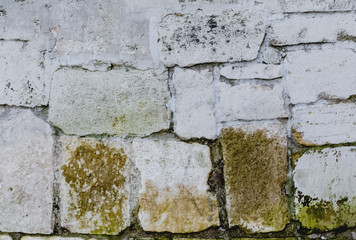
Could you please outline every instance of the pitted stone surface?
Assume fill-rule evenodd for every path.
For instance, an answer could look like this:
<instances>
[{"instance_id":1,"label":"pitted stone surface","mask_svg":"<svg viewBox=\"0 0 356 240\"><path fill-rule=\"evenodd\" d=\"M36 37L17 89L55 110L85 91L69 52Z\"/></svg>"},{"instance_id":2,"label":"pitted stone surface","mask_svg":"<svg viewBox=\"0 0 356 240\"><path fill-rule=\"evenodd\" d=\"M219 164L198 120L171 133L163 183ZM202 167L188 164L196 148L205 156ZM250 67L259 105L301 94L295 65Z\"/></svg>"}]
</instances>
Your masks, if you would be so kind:
<instances>
[{"instance_id":1,"label":"pitted stone surface","mask_svg":"<svg viewBox=\"0 0 356 240\"><path fill-rule=\"evenodd\" d=\"M351 50L345 49L332 49L328 50L316 50L307 52L301 51L292 52L287 54L287 68L288 72L287 81L290 96L290 100L292 104L313 102L320 98L346 99L352 95L356 95L356 53Z\"/></svg>"},{"instance_id":2,"label":"pitted stone surface","mask_svg":"<svg viewBox=\"0 0 356 240\"><path fill-rule=\"evenodd\" d=\"M254 83L249 81L245 81L232 86L224 82L219 82L218 85L219 96L218 111L218 118L220 122L226 122L240 120L249 120L268 119L283 118L287 117L283 96L283 85L279 82L263 84L265 83Z\"/></svg>"},{"instance_id":3,"label":"pitted stone surface","mask_svg":"<svg viewBox=\"0 0 356 240\"><path fill-rule=\"evenodd\" d=\"M45 93L44 92L44 81L43 76L44 70L42 65L44 60L42 53L37 48L26 42L20 41L4 41L0 39L0 50L1 54L0 59L0 70L1 74L0 79L0 104L14 105L19 106L26 106L31 107L44 104Z\"/></svg>"},{"instance_id":4,"label":"pitted stone surface","mask_svg":"<svg viewBox=\"0 0 356 240\"><path fill-rule=\"evenodd\" d=\"M341 104L328 105L306 106L298 106L293 109L292 126L292 133L297 142L304 145L315 145L334 144L352 142L356 142L356 107L355 103L339 103Z\"/></svg>"},{"instance_id":5,"label":"pitted stone surface","mask_svg":"<svg viewBox=\"0 0 356 240\"><path fill-rule=\"evenodd\" d=\"M253 65L241 66L231 65L227 65L223 66L220 70L220 75L226 78L231 79L273 79L282 77L283 73L282 72L282 66L280 65L266 64L251 64Z\"/></svg>"},{"instance_id":6,"label":"pitted stone surface","mask_svg":"<svg viewBox=\"0 0 356 240\"><path fill-rule=\"evenodd\" d=\"M337 148L327 148L320 150L310 150L295 160L295 168L293 172L294 185L296 189L295 207L296 217L304 227L311 229L330 230L340 227L356 227L356 178L355 174L356 164L356 147L339 147Z\"/></svg>"},{"instance_id":7,"label":"pitted stone surface","mask_svg":"<svg viewBox=\"0 0 356 240\"><path fill-rule=\"evenodd\" d=\"M168 14L161 20L158 26L161 59L166 66L172 66L176 65L183 66L189 66L200 63L213 62L228 62L246 60L244 61L252 60L256 58L265 33L265 23L264 16L261 12L247 11L236 12L228 11L215 15L205 15L200 11L195 14Z\"/></svg>"},{"instance_id":8,"label":"pitted stone surface","mask_svg":"<svg viewBox=\"0 0 356 240\"><path fill-rule=\"evenodd\" d=\"M130 163L130 144L126 143L111 141L100 141L95 139L71 137L61 137L60 140L62 146L61 163L60 191L61 197L61 225L72 232L99 234L116 235L130 225L129 186L128 178Z\"/></svg>"},{"instance_id":9,"label":"pitted stone surface","mask_svg":"<svg viewBox=\"0 0 356 240\"><path fill-rule=\"evenodd\" d=\"M293 16L288 18L275 21L272 25L271 44L276 46L291 45L305 43L334 42L338 40L346 40L347 36L356 38L356 17L354 13L350 14L336 14L330 15L325 15L309 17L305 16Z\"/></svg>"},{"instance_id":10,"label":"pitted stone surface","mask_svg":"<svg viewBox=\"0 0 356 240\"><path fill-rule=\"evenodd\" d=\"M213 73L212 69L200 70L192 70L177 68L175 68L173 79L174 98L172 103L174 111L174 130L180 137L187 138L200 138L202 137L210 139L214 139L216 136L216 125L214 113L214 104Z\"/></svg>"},{"instance_id":11,"label":"pitted stone surface","mask_svg":"<svg viewBox=\"0 0 356 240\"><path fill-rule=\"evenodd\" d=\"M222 129L222 145L225 164L224 173L227 204L227 210L230 226L239 226L248 231L257 232L264 232L279 231L283 230L288 221L287 204L286 199L282 191L284 185L287 179L287 144L286 129L284 125L280 123L265 123L263 124L248 124Z\"/></svg>"},{"instance_id":12,"label":"pitted stone surface","mask_svg":"<svg viewBox=\"0 0 356 240\"><path fill-rule=\"evenodd\" d=\"M167 72L158 73L153 70L141 71L132 69L128 70L123 69L104 72L92 72L81 69L76 69L64 68L55 72L51 88L51 94L49 106L49 119L56 126L62 129L65 133L82 135L91 134L100 134L137 135L141 136L169 128L169 112L166 105L168 101L169 96L167 80L168 76Z\"/></svg>"},{"instance_id":13,"label":"pitted stone surface","mask_svg":"<svg viewBox=\"0 0 356 240\"><path fill-rule=\"evenodd\" d=\"M208 178L211 167L209 147L195 143L190 144L171 140L165 141L142 140L133 142L133 150L136 166L141 174L141 186L139 192L139 217L141 225L145 231L163 232L167 231L175 233L198 232L213 226L218 226L219 222L217 200L208 190Z\"/></svg>"},{"instance_id":14,"label":"pitted stone surface","mask_svg":"<svg viewBox=\"0 0 356 240\"><path fill-rule=\"evenodd\" d=\"M301 12L328 11L341 11L354 10L356 9L356 5L355 1L351 0L340 0L336 1L332 0L322 0L324 1L316 0L279 0L280 5L284 12Z\"/></svg>"},{"instance_id":15,"label":"pitted stone surface","mask_svg":"<svg viewBox=\"0 0 356 240\"><path fill-rule=\"evenodd\" d=\"M0 171L0 231L5 232L13 232L36 233L48 234L52 232L53 222L52 223L53 174L52 163L53 159L52 148L53 142L52 131L49 125L42 120L34 116L30 110L16 109L8 109L0 117L0 162L1 166Z\"/></svg>"}]
</instances>

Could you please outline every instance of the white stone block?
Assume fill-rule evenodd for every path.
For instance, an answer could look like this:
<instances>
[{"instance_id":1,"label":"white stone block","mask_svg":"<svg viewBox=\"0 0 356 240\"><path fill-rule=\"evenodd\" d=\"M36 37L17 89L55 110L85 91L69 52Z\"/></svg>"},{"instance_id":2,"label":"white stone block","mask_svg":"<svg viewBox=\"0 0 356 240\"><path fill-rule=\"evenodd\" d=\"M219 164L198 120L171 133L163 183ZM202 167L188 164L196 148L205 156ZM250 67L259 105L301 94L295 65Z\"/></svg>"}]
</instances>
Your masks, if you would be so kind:
<instances>
[{"instance_id":1,"label":"white stone block","mask_svg":"<svg viewBox=\"0 0 356 240\"><path fill-rule=\"evenodd\" d=\"M282 9L286 12L312 12L327 11L325 12L332 11L341 11L354 10L356 9L356 5L355 1L351 0L336 0L338 1L330 0L322 0L324 1L316 0L279 0Z\"/></svg>"},{"instance_id":2,"label":"white stone block","mask_svg":"<svg viewBox=\"0 0 356 240\"><path fill-rule=\"evenodd\" d=\"M239 80L240 79L274 79L282 77L283 73L281 65L263 64L252 64L250 65L242 66L234 65L226 65L220 68L220 75L226 78L231 79Z\"/></svg>"}]
</instances>

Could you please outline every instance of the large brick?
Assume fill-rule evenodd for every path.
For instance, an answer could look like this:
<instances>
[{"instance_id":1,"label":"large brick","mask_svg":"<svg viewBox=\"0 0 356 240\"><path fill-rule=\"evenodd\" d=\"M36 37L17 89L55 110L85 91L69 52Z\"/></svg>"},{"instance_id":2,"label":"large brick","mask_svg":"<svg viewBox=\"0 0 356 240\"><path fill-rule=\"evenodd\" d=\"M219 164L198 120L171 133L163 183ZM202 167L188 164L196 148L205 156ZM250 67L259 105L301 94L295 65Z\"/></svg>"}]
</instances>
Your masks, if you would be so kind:
<instances>
[{"instance_id":1,"label":"large brick","mask_svg":"<svg viewBox=\"0 0 356 240\"><path fill-rule=\"evenodd\" d=\"M292 16L285 19L275 21L272 25L271 44L278 46L306 43L331 42L335 42L338 40L345 40L349 37L356 37L356 18L355 14L341 14L335 13L332 15L325 15L309 17L305 16Z\"/></svg>"},{"instance_id":2,"label":"large brick","mask_svg":"<svg viewBox=\"0 0 356 240\"><path fill-rule=\"evenodd\" d=\"M218 83L219 100L218 107L218 118L220 122L224 122L240 120L250 120L269 119L282 118L286 117L286 111L283 96L283 87L280 82L268 83L270 82L262 83L256 83L248 81L245 81L233 86L223 82Z\"/></svg>"},{"instance_id":3,"label":"large brick","mask_svg":"<svg viewBox=\"0 0 356 240\"><path fill-rule=\"evenodd\" d=\"M61 197L61 225L72 232L115 235L130 225L129 187L129 183L128 179L130 163L130 144L126 143L111 141L100 141L88 138L84 139L75 137L61 137L60 142L62 146L61 161L60 193Z\"/></svg>"},{"instance_id":4,"label":"large brick","mask_svg":"<svg viewBox=\"0 0 356 240\"><path fill-rule=\"evenodd\" d=\"M44 70L42 65L44 60L41 52L37 48L26 42L20 41L6 41L0 40L0 50L1 54L0 59L0 104L14 105L19 106L26 106L30 107L45 104L44 81L43 76Z\"/></svg>"},{"instance_id":5,"label":"large brick","mask_svg":"<svg viewBox=\"0 0 356 240\"><path fill-rule=\"evenodd\" d=\"M282 66L280 65L268 64L252 64L246 66L240 65L242 66L234 65L224 65L220 70L220 75L226 78L231 79L272 79L279 78L283 76Z\"/></svg>"},{"instance_id":6,"label":"large brick","mask_svg":"<svg viewBox=\"0 0 356 240\"><path fill-rule=\"evenodd\" d=\"M139 218L142 226L145 231L149 231L162 232L166 231L177 233L198 232L210 227L219 225L218 208L216 199L208 190L208 177L212 167L210 160L209 147L195 143L189 144L172 140L162 141L145 140L133 142L133 153L135 157L135 163L140 173L141 185L139 192Z\"/></svg>"},{"instance_id":7,"label":"large brick","mask_svg":"<svg viewBox=\"0 0 356 240\"><path fill-rule=\"evenodd\" d=\"M341 104L328 105L306 106L293 107L292 128L292 133L297 142L304 145L313 145L334 144L352 142L356 141L356 105L353 103L339 103Z\"/></svg>"},{"instance_id":8,"label":"large brick","mask_svg":"<svg viewBox=\"0 0 356 240\"><path fill-rule=\"evenodd\" d=\"M175 68L173 79L174 98L172 103L174 111L174 130L180 137L189 138L197 138L206 137L204 138L212 139L216 137L216 125L214 111L214 100L213 77L213 73L212 69L201 70L197 71L187 69Z\"/></svg>"},{"instance_id":9,"label":"large brick","mask_svg":"<svg viewBox=\"0 0 356 240\"><path fill-rule=\"evenodd\" d=\"M295 203L296 219L301 222L302 226L311 229L326 230L330 230L341 227L356 227L356 178L355 174L356 164L356 147L339 147L337 148L327 148L320 150L311 150L305 153L300 157L295 159L295 168L293 172L294 184L296 191Z\"/></svg>"},{"instance_id":10,"label":"large brick","mask_svg":"<svg viewBox=\"0 0 356 240\"><path fill-rule=\"evenodd\" d=\"M286 12L305 12L326 11L340 11L355 10L356 8L356 4L354 0L337 0L339 1L330 0L279 0L280 5L283 11Z\"/></svg>"},{"instance_id":11,"label":"large brick","mask_svg":"<svg viewBox=\"0 0 356 240\"><path fill-rule=\"evenodd\" d=\"M227 204L227 210L230 227L238 225L248 231L259 232L282 231L288 222L287 204L286 199L282 191L287 178L287 144L286 129L284 125L280 123L266 123L261 125L253 124L248 124L222 129L222 137L221 139L225 164L224 172Z\"/></svg>"},{"instance_id":12,"label":"large brick","mask_svg":"<svg viewBox=\"0 0 356 240\"><path fill-rule=\"evenodd\" d=\"M356 94L356 53L348 49L331 49L327 50L315 50L307 52L301 51L292 52L287 54L287 71L288 69L287 83L289 90L291 104L315 102L319 98L346 99L350 96Z\"/></svg>"},{"instance_id":13,"label":"large brick","mask_svg":"<svg viewBox=\"0 0 356 240\"><path fill-rule=\"evenodd\" d=\"M92 72L81 69L76 69L64 68L54 73L51 89L51 94L49 106L49 119L56 126L62 129L65 133L82 135L91 134L96 134L143 135L169 128L169 112L166 106L169 96L167 80L168 76L167 72L157 73L152 70L143 71L122 69L105 72Z\"/></svg>"},{"instance_id":14,"label":"large brick","mask_svg":"<svg viewBox=\"0 0 356 240\"><path fill-rule=\"evenodd\" d=\"M8 109L0 115L0 166L0 209L0 231L5 232L14 232L37 233L48 234L52 232L53 222L52 223L53 187L53 172L52 163L53 159L52 148L53 142L52 131L49 125L42 120L34 116L30 110L16 109Z\"/></svg>"},{"instance_id":15,"label":"large brick","mask_svg":"<svg viewBox=\"0 0 356 240\"><path fill-rule=\"evenodd\" d=\"M172 66L176 65L183 66L189 66L200 63L213 62L228 62L246 60L251 60L256 58L265 33L265 27L264 16L261 12L247 11L236 12L232 11L224 11L224 13L209 15L204 15L203 13L195 14L167 14L161 21L158 26L161 59L166 66Z\"/></svg>"}]
</instances>

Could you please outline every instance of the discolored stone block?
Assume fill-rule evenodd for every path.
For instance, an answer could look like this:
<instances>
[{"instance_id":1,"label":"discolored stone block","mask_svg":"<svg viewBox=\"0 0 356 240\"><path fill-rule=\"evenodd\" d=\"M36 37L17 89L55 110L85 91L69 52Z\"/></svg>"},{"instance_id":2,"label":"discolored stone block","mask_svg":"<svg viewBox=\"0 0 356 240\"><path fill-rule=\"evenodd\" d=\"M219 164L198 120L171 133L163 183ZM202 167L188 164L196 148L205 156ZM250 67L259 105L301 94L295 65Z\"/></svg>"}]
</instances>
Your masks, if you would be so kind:
<instances>
[{"instance_id":1,"label":"discolored stone block","mask_svg":"<svg viewBox=\"0 0 356 240\"><path fill-rule=\"evenodd\" d=\"M130 159L129 153L130 147L129 143L109 141L101 141L89 138L65 137L61 137L60 140L62 146L61 163L60 191L61 197L61 225L72 232L115 235L130 225L129 190L129 182L128 177L129 173Z\"/></svg>"},{"instance_id":2,"label":"discolored stone block","mask_svg":"<svg viewBox=\"0 0 356 240\"><path fill-rule=\"evenodd\" d=\"M145 231L163 232L166 231L177 233L197 232L219 224L217 200L208 190L208 177L212 167L209 156L209 147L195 143L191 144L171 140L163 141L143 140L143 141L133 141L133 151L135 158L135 164L141 174L141 184L139 192L139 217L141 225Z\"/></svg>"},{"instance_id":3,"label":"discolored stone block","mask_svg":"<svg viewBox=\"0 0 356 240\"><path fill-rule=\"evenodd\" d=\"M259 125L248 124L222 129L222 139L221 139L225 164L224 173L227 204L227 209L230 226L239 226L247 231L258 232L264 232L279 231L283 230L288 221L287 203L283 191L283 187L286 181L287 167L287 146L286 129L284 125L280 123L267 123Z\"/></svg>"}]
</instances>

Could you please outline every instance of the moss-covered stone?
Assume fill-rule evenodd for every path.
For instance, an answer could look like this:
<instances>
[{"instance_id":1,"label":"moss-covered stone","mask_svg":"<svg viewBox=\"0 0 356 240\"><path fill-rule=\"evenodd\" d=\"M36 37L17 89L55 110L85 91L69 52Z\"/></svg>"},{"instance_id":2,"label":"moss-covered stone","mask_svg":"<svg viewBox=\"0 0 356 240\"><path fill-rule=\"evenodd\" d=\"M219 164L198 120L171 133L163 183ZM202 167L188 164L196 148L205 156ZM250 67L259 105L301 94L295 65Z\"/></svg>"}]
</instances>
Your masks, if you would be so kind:
<instances>
[{"instance_id":1,"label":"moss-covered stone","mask_svg":"<svg viewBox=\"0 0 356 240\"><path fill-rule=\"evenodd\" d=\"M263 126L249 125L244 125L238 128L227 128L222 130L222 144L225 163L225 174L227 201L227 207L230 226L238 225L244 228L248 231L260 232L279 231L283 229L288 221L287 204L286 199L282 192L283 186L286 181L286 177L287 163L286 165L287 154L285 128L280 124L271 124Z\"/></svg>"},{"instance_id":2,"label":"moss-covered stone","mask_svg":"<svg viewBox=\"0 0 356 240\"><path fill-rule=\"evenodd\" d=\"M62 199L63 203L62 216L62 225L75 232L98 234L116 234L127 227L129 219L128 194L128 177L127 169L129 160L123 148L117 143L101 142L93 139L61 138L63 148L61 174L62 172Z\"/></svg>"}]
</instances>

